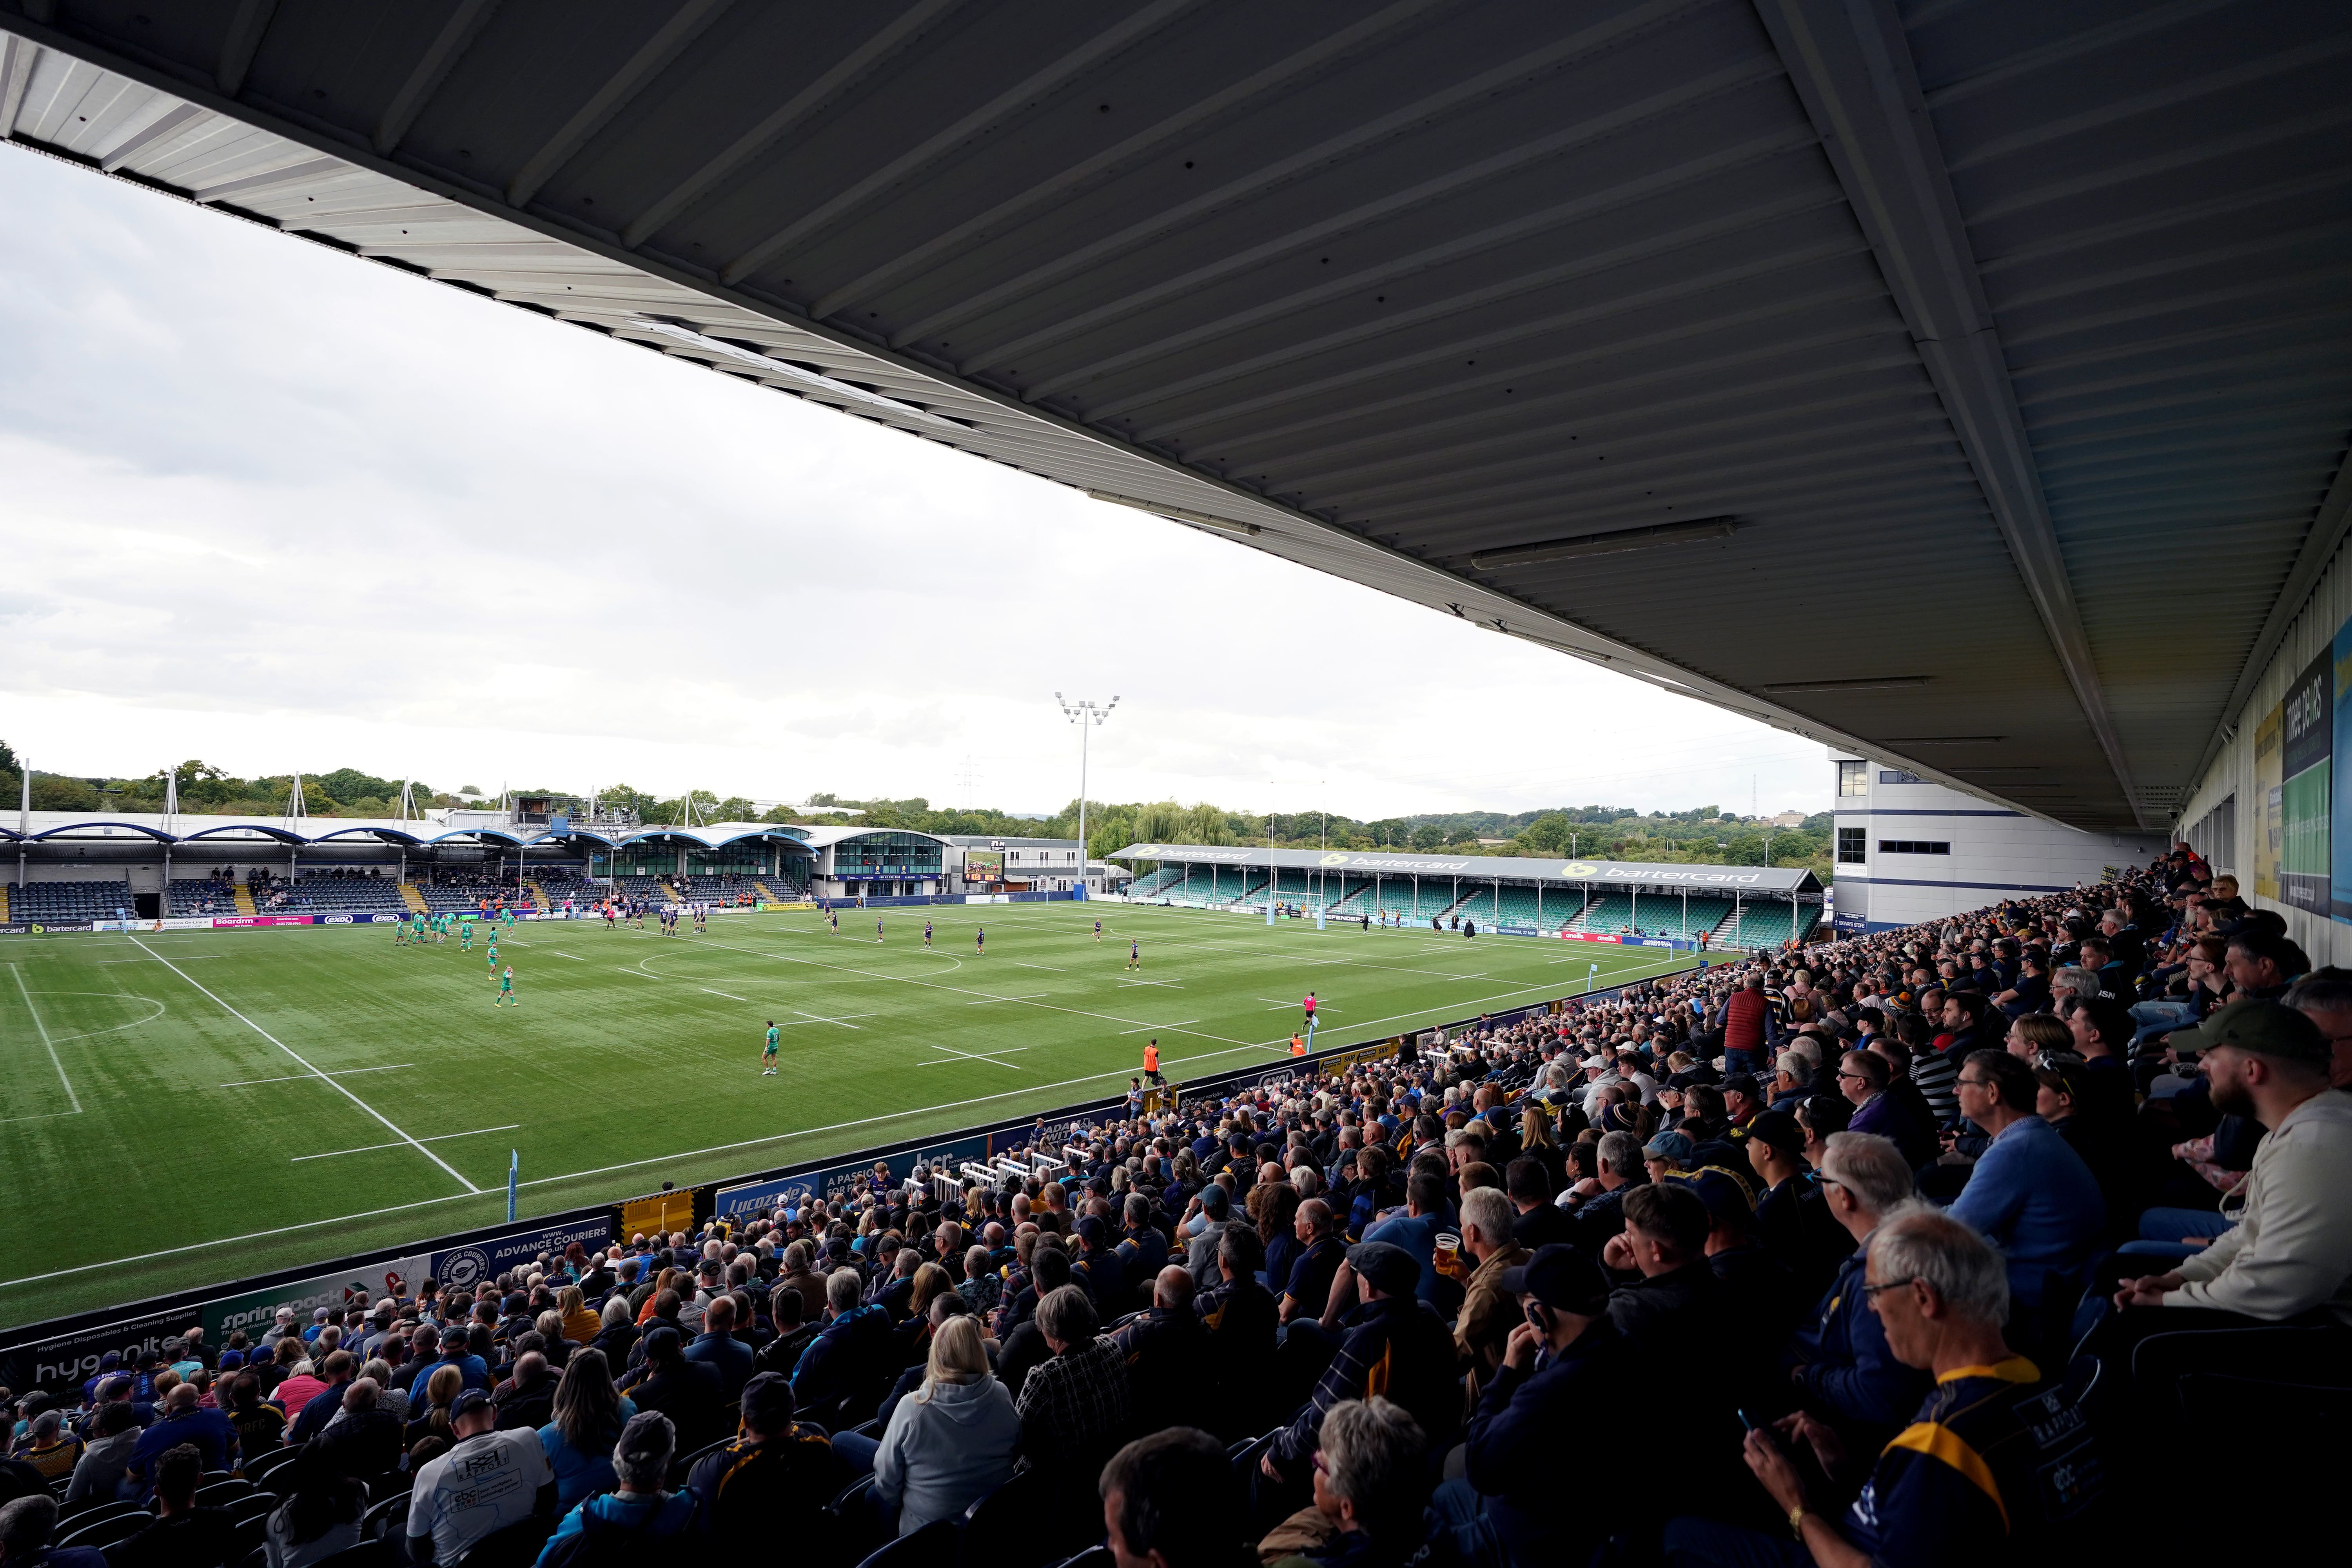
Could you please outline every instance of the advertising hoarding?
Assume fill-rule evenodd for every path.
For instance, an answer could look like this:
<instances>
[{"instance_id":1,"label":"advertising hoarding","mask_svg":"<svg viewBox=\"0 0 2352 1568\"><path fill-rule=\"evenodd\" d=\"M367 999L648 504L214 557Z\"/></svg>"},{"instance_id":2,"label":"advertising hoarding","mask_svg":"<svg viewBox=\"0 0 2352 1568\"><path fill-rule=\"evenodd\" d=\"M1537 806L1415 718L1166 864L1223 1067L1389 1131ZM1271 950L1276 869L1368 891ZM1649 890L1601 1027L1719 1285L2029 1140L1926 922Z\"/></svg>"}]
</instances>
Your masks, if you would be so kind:
<instances>
[{"instance_id":1,"label":"advertising hoarding","mask_svg":"<svg viewBox=\"0 0 2352 1568\"><path fill-rule=\"evenodd\" d=\"M2325 915L2329 912L2332 869L2330 836L2334 738L2334 656L2332 651L2319 655L2303 670L2282 700L2279 898L2294 907Z\"/></svg>"}]
</instances>

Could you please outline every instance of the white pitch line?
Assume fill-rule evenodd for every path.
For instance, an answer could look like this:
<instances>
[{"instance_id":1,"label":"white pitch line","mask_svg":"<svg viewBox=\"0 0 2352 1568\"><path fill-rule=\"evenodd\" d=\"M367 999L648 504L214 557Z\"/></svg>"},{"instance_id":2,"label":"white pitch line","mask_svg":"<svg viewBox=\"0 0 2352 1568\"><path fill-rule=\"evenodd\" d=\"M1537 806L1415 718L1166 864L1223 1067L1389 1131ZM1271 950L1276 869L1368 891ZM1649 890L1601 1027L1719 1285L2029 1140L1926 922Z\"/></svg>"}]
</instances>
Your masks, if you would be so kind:
<instances>
[{"instance_id":1,"label":"white pitch line","mask_svg":"<svg viewBox=\"0 0 2352 1568\"><path fill-rule=\"evenodd\" d=\"M1025 995L999 997L995 996L984 997L977 1001L967 1003L966 1005L982 1005L999 1001L1023 1001L1041 999L1051 994L1034 994Z\"/></svg>"},{"instance_id":2,"label":"white pitch line","mask_svg":"<svg viewBox=\"0 0 2352 1568\"><path fill-rule=\"evenodd\" d=\"M918 1066L949 1065L951 1060L982 1061L1005 1068L1009 1070L1019 1070L1014 1064L1009 1064L997 1060L993 1055L964 1053L947 1047L936 1046L929 1047L949 1052L949 1058L919 1063ZM1024 1047L1007 1047L1004 1054L1027 1048Z\"/></svg>"},{"instance_id":3,"label":"white pitch line","mask_svg":"<svg viewBox=\"0 0 2352 1568\"><path fill-rule=\"evenodd\" d=\"M550 949L551 955L568 959L574 962L589 962L574 955L556 950Z\"/></svg>"},{"instance_id":4,"label":"white pitch line","mask_svg":"<svg viewBox=\"0 0 2352 1568\"><path fill-rule=\"evenodd\" d=\"M647 1166L672 1163L880 1123L884 1123L1130 1076L1124 1068L1071 1079L848 1121L643 1158L523 1181L520 1187L532 1188L574 1182ZM483 1194L478 1189L468 1194L455 1194L165 1247L145 1247L142 1253L0 1280L0 1290L149 1260L272 1238L328 1226L341 1226L390 1215L455 1203ZM1253 1050L1276 1050L1283 1043L1269 1041L1166 1059L1164 1066L1176 1067ZM1369 1020L1374 1025L1423 1016L1446 1009L1435 1008ZM1547 985L1531 984L1477 1000L1498 1001L1529 991L1551 989ZM782 956L751 949L732 949L762 956Z\"/></svg>"},{"instance_id":5,"label":"white pitch line","mask_svg":"<svg viewBox=\"0 0 2352 1568\"><path fill-rule=\"evenodd\" d=\"M412 1068L415 1064L394 1064L351 1069L340 1069L334 1072L316 1075L331 1078L390 1070L400 1070ZM302 1074L253 1080L240 1080L221 1084L220 1088L245 1087L291 1081L305 1081L313 1075Z\"/></svg>"},{"instance_id":6,"label":"white pitch line","mask_svg":"<svg viewBox=\"0 0 2352 1568\"><path fill-rule=\"evenodd\" d=\"M21 994L60 1081L67 1090L72 1109L69 1114L80 1114L83 1109L58 1057L45 1024L32 1000L32 995L23 977L21 968L12 963L10 966Z\"/></svg>"},{"instance_id":7,"label":"white pitch line","mask_svg":"<svg viewBox=\"0 0 2352 1568\"><path fill-rule=\"evenodd\" d=\"M1137 1028L1120 1031L1121 1036L1160 1030L1173 1030L1189 1024L1199 1023L1199 1019L1178 1021L1171 1024L1147 1025ZM1272 1048L1270 1045L1266 1047L1255 1048Z\"/></svg>"},{"instance_id":8,"label":"white pitch line","mask_svg":"<svg viewBox=\"0 0 2352 1568\"><path fill-rule=\"evenodd\" d=\"M706 994L720 996L724 998L740 1002L746 1002L747 999L705 987L700 989Z\"/></svg>"},{"instance_id":9,"label":"white pitch line","mask_svg":"<svg viewBox=\"0 0 2352 1568\"><path fill-rule=\"evenodd\" d=\"M290 1163L404 1147L403 1142L390 1142L302 1156L289 1157ZM454 1134L438 1135L416 1142L439 1142L500 1131L519 1130L521 1124L508 1124L504 1126L478 1130Z\"/></svg>"},{"instance_id":10,"label":"white pitch line","mask_svg":"<svg viewBox=\"0 0 2352 1568\"><path fill-rule=\"evenodd\" d=\"M1065 973L1067 971L1052 966L1047 966L1018 962L1016 961L1015 966L1044 970L1057 973Z\"/></svg>"},{"instance_id":11,"label":"white pitch line","mask_svg":"<svg viewBox=\"0 0 2352 1568\"><path fill-rule=\"evenodd\" d=\"M845 1022L843 1019L808 1014L796 1009L792 1009L798 1016L814 1022L832 1024L846 1028L856 1029L857 1026ZM866 1015L860 1016L870 1016L873 1015Z\"/></svg>"},{"instance_id":12,"label":"white pitch line","mask_svg":"<svg viewBox=\"0 0 2352 1568\"><path fill-rule=\"evenodd\" d=\"M800 1022L790 1022L778 1026L782 1028L803 1026L809 1023L830 1024L840 1024L844 1026L853 1026L842 1022L846 1019L873 1017L877 1015L869 1013L862 1015L845 1015L839 1019L800 1014Z\"/></svg>"},{"instance_id":13,"label":"white pitch line","mask_svg":"<svg viewBox=\"0 0 2352 1568\"><path fill-rule=\"evenodd\" d=\"M845 1121L796 1130L523 1181L522 1189L584 1180L645 1166L678 1163L870 1125L898 1121L1131 1076L1121 1068L923 1107L917 1107ZM40 1274L0 1279L0 1290L167 1257L263 1240L329 1226L340 1226L487 1195L477 1190L468 1194L455 1194L165 1247L149 1247L135 1255L46 1271ZM1177 1067L1247 1051L1278 1048L1274 1041L1165 1059L1164 1066Z\"/></svg>"},{"instance_id":14,"label":"white pitch line","mask_svg":"<svg viewBox=\"0 0 2352 1568\"><path fill-rule=\"evenodd\" d=\"M408 1143L466 1188L468 1193L478 1193L482 1190L343 1085L315 1068L313 1064L189 976L173 962L151 951L134 935L131 941L188 984L263 1037L397 1136L400 1142Z\"/></svg>"}]
</instances>

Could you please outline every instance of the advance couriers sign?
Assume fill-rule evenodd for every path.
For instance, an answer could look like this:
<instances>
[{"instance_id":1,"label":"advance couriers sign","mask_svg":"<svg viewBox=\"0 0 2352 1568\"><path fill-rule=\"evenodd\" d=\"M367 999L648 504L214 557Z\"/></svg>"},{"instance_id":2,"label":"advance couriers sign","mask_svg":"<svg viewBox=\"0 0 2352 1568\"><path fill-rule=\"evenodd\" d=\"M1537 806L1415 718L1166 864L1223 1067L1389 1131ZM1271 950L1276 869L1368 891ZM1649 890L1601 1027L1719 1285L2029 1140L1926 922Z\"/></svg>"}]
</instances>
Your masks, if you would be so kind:
<instances>
[{"instance_id":1,"label":"advance couriers sign","mask_svg":"<svg viewBox=\"0 0 2352 1568\"><path fill-rule=\"evenodd\" d=\"M426 1261L429 1274L446 1289L470 1289L511 1268L533 1264L541 1251L560 1256L573 1241L592 1248L604 1247L613 1237L610 1215L600 1213L593 1217L567 1223L549 1224L479 1242L434 1252Z\"/></svg>"}]
</instances>

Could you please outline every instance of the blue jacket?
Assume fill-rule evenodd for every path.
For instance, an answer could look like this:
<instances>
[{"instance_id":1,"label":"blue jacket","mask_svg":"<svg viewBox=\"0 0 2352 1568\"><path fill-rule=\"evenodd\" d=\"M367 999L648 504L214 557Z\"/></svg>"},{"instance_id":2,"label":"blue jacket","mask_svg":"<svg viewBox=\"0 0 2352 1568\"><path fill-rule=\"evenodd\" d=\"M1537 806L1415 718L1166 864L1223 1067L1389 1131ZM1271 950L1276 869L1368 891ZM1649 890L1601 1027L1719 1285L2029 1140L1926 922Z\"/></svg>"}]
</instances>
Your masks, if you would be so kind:
<instances>
[{"instance_id":1,"label":"blue jacket","mask_svg":"<svg viewBox=\"0 0 2352 1568\"><path fill-rule=\"evenodd\" d=\"M596 1529L608 1529L625 1533L631 1552L642 1555L646 1541L682 1535L694 1520L698 1499L689 1489L672 1493L604 1493L589 1499L565 1514L537 1561L546 1563L568 1540Z\"/></svg>"},{"instance_id":2,"label":"blue jacket","mask_svg":"<svg viewBox=\"0 0 2352 1568\"><path fill-rule=\"evenodd\" d=\"M1887 1436L1901 1428L1932 1385L1927 1372L1900 1363L1893 1355L1881 1321L1863 1295L1867 1248L1864 1245L1842 1261L1811 1326L1798 1329L1792 1342L1794 1359L1804 1366L1802 1381L1810 1405L1853 1426Z\"/></svg>"},{"instance_id":3,"label":"blue jacket","mask_svg":"<svg viewBox=\"0 0 2352 1568\"><path fill-rule=\"evenodd\" d=\"M887 1312L878 1305L868 1304L836 1318L803 1351L790 1377L798 1409L812 1412L842 1394L858 1391L866 1376L880 1370L894 1342Z\"/></svg>"},{"instance_id":4,"label":"blue jacket","mask_svg":"<svg viewBox=\"0 0 2352 1568\"><path fill-rule=\"evenodd\" d=\"M750 1346L730 1335L720 1335L706 1331L684 1347L683 1355L687 1360L714 1366L719 1372L721 1401L731 1401L737 1398L752 1373L754 1354Z\"/></svg>"},{"instance_id":5,"label":"blue jacket","mask_svg":"<svg viewBox=\"0 0 2352 1568\"><path fill-rule=\"evenodd\" d=\"M1635 1356L1606 1318L1594 1321L1559 1355L1546 1353L1542 1363L1525 1374L1505 1364L1488 1381L1467 1428L1465 1452L1467 1481L1480 1495L1488 1517L1514 1563L1584 1562L1607 1536L1607 1522L1601 1510L1562 1505L1557 1448L1559 1434L1588 1424L1596 1413L1639 1398L1640 1372Z\"/></svg>"},{"instance_id":6,"label":"blue jacket","mask_svg":"<svg viewBox=\"0 0 2352 1568\"><path fill-rule=\"evenodd\" d=\"M1948 1213L1970 1225L2000 1250L2006 1262L2013 1310L2039 1307L2048 1273L2074 1274L2085 1263L2105 1223L2105 1202L2094 1173L2057 1130L2036 1115L2011 1124L1987 1146Z\"/></svg>"},{"instance_id":7,"label":"blue jacket","mask_svg":"<svg viewBox=\"0 0 2352 1568\"><path fill-rule=\"evenodd\" d=\"M558 1510L567 1511L591 1496L611 1489L617 1484L608 1443L584 1453L567 1443L559 1426L551 1423L537 1429L541 1443L556 1479ZM635 1403L624 1394L620 1399L612 1436L617 1440L620 1426L637 1413Z\"/></svg>"}]
</instances>

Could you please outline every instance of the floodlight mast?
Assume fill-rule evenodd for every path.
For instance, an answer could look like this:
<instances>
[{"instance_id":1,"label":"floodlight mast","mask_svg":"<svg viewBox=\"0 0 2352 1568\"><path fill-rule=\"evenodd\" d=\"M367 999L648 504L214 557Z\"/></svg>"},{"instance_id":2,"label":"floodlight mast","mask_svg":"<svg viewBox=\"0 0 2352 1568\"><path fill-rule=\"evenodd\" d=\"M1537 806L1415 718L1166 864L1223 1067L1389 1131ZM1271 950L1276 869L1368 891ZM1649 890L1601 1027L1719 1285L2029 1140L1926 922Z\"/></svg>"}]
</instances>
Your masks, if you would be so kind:
<instances>
[{"instance_id":1,"label":"floodlight mast","mask_svg":"<svg viewBox=\"0 0 2352 1568\"><path fill-rule=\"evenodd\" d=\"M1081 728L1081 787L1079 795L1078 841L1078 887L1081 899L1087 895L1088 852L1087 831L1087 808L1088 731L1105 721L1121 699L1115 694L1108 705L1098 706L1090 700L1070 700L1058 691L1054 694L1070 723Z\"/></svg>"}]
</instances>

